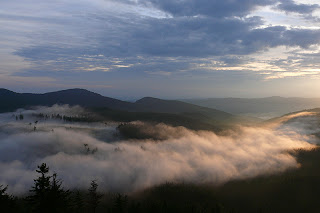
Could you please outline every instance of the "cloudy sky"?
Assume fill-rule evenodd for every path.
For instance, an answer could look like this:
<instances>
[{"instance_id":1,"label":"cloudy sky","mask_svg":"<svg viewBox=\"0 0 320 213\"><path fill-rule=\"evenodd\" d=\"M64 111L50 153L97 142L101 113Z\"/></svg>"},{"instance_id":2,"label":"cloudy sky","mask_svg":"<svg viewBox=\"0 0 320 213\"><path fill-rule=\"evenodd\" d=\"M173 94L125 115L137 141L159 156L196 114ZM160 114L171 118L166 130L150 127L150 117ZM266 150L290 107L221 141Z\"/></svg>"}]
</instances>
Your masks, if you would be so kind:
<instances>
[{"instance_id":1,"label":"cloudy sky","mask_svg":"<svg viewBox=\"0 0 320 213\"><path fill-rule=\"evenodd\" d=\"M154 96L164 98L210 97L262 97L276 95L287 96L320 97L316 91L320 91L320 6L317 0L135 0L13 0L7 1L1 0L0 8L0 86L19 92L45 92L76 87L85 88L108 96L122 98L137 98L145 96Z\"/></svg>"}]
</instances>

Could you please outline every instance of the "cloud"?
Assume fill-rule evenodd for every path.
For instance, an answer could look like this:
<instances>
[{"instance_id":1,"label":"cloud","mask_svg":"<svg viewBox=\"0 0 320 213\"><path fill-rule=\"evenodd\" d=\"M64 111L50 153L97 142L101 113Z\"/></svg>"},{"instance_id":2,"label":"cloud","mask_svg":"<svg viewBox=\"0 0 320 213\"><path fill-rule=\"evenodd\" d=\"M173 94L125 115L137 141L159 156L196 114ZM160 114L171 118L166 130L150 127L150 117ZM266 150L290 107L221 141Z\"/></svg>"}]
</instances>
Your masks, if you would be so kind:
<instances>
[{"instance_id":1,"label":"cloud","mask_svg":"<svg viewBox=\"0 0 320 213\"><path fill-rule=\"evenodd\" d=\"M231 1L209 0L141 0L137 2L147 5L151 4L155 7L167 12L175 16L189 16L204 15L214 17L222 17L241 16L245 16L253 10L258 6L262 6L269 5L275 2L274 0L253 0Z\"/></svg>"},{"instance_id":2,"label":"cloud","mask_svg":"<svg viewBox=\"0 0 320 213\"><path fill-rule=\"evenodd\" d=\"M17 194L28 192L35 174L36 166L44 162L50 166L51 172L55 171L63 181L64 186L71 188L80 188L87 189L91 179L98 179L101 191L128 192L139 190L169 181L174 182L181 182L221 184L231 180L248 178L260 175L282 172L290 168L297 168L299 165L293 155L288 152L298 149L310 149L314 146L305 141L306 136L292 133L288 134L279 130L259 128L241 128L224 136L218 136L212 132L200 131L193 131L180 127L176 128L167 126L163 124L145 129L152 134L156 133L162 140L127 140L115 139L116 125L72 123L67 123L55 120L39 120L36 132L28 122L33 120L32 113L39 112L60 112L61 114L76 113L76 108L58 107L52 108L41 108L36 111L20 111L26 116L24 121L15 121L11 113L0 115L1 124L0 131L0 184L8 184L10 192ZM92 150L97 148L97 152L93 154L85 150L84 143Z\"/></svg>"},{"instance_id":3,"label":"cloud","mask_svg":"<svg viewBox=\"0 0 320 213\"><path fill-rule=\"evenodd\" d=\"M308 21L300 22L295 21L281 22L288 17L296 17L296 14L281 14L271 10L271 16L278 21L269 25L262 13L251 14L258 8L269 8L278 4L275 0L210 1L206 0L147 0L133 1L93 0L71 1L59 0L47 2L36 0L28 1L15 0L2 3L0 36L1 56L3 67L0 74L12 79L16 76L29 78L21 78L21 82L10 88L22 88L23 83L34 77L51 80L51 84L37 82L37 92L68 87L70 85L90 86L99 85L99 88L113 88L103 90L117 95L125 93L120 89L128 86L127 78L135 85L156 84L158 80L170 76L182 82L185 78L191 81L196 78L215 78L218 71L228 80L234 76L225 70L238 72L247 79L258 77L262 85L265 78L284 78L305 76L298 72L302 67L296 64L296 70L291 70L290 64L282 64L280 70L275 67L261 66L253 67L254 62L262 62L252 57L253 54L261 55L275 48L296 48L303 51L319 44L320 30L315 28L317 21L312 19L308 30L304 24ZM277 51L273 58L262 63L270 64L282 58ZM309 9L298 10L305 13L317 6L313 5L295 4ZM317 59L308 60L308 67L317 67ZM136 96L140 96L136 86L127 88ZM185 88L177 88L178 82L171 83L175 91L185 91ZM282 1L278 6L296 3L290 1ZM208 89L215 92L219 89L212 86ZM290 71L291 73L275 73L281 70ZM280 54L291 56L284 49ZM200 87L203 83L196 83L194 87ZM208 63L209 69L201 67ZM254 85L256 81L245 84ZM266 77L263 73L272 73ZM115 80L119 86L113 86ZM8 60L18 62L13 64ZM224 86L224 91L230 89Z\"/></svg>"},{"instance_id":4,"label":"cloud","mask_svg":"<svg viewBox=\"0 0 320 213\"><path fill-rule=\"evenodd\" d=\"M293 47L307 48L311 46L320 42L320 30L298 29L288 29L282 26L277 26L275 27L270 27L259 29L254 30L249 34L245 38L244 45L249 45L249 48L253 48L257 51L266 48L282 46Z\"/></svg>"},{"instance_id":5,"label":"cloud","mask_svg":"<svg viewBox=\"0 0 320 213\"><path fill-rule=\"evenodd\" d=\"M194 59L204 58L214 56L247 55L266 50L270 48L282 46L292 47L309 48L311 45L318 44L320 40L320 30L300 29L289 28L281 26L258 28L263 22L259 17L254 17L241 19L233 18L191 17L179 17L172 19L138 19L135 24L123 23L124 20L115 20L115 22L121 21L119 26L113 26L113 31L118 33L116 37L110 33L110 29L106 28L104 31L100 31L91 42L99 44L94 46L84 43L82 47L71 46L68 48L57 46L33 46L17 50L15 54L34 62L36 64L41 65L39 69L46 66L55 71L72 70L87 71L89 66L98 67L103 67L111 71L115 71L121 68L131 68L137 65L148 65L148 61L154 57L163 57L164 61L168 57L191 57ZM134 62L127 64L121 64L120 68L118 64L111 63L115 58L131 58ZM134 56L143 56L146 60L139 59ZM89 58L84 57L86 55L93 56Z\"/></svg>"},{"instance_id":6,"label":"cloud","mask_svg":"<svg viewBox=\"0 0 320 213\"><path fill-rule=\"evenodd\" d=\"M297 4L295 1L291 0L282 0L280 4L279 4L274 8L287 12L291 13L290 12L306 15L312 15L312 13L316 10L320 8L319 4Z\"/></svg>"}]
</instances>

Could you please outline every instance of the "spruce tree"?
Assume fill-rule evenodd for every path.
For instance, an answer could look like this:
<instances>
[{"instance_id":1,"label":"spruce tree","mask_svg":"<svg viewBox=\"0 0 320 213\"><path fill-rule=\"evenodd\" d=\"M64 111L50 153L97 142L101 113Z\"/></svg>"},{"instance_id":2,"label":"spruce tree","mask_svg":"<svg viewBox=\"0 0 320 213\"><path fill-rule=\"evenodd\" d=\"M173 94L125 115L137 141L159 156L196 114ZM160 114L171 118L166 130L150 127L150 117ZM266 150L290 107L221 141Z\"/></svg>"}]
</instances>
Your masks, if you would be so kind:
<instances>
[{"instance_id":1,"label":"spruce tree","mask_svg":"<svg viewBox=\"0 0 320 213\"><path fill-rule=\"evenodd\" d=\"M0 206L1 211L6 212L14 212L16 207L16 198L15 198L12 196L7 194L7 192L8 186L6 186L0 185Z\"/></svg>"},{"instance_id":2,"label":"spruce tree","mask_svg":"<svg viewBox=\"0 0 320 213\"><path fill-rule=\"evenodd\" d=\"M49 174L49 167L44 163L40 166L38 166L38 170L35 171L41 175L38 178L34 180L34 185L30 191L31 195L27 197L27 200L31 206L33 212L37 212L42 213L44 212L49 213L64 212L68 212L70 208L70 203L69 198L70 192L62 187L62 180L57 179L57 175L55 172L51 177Z\"/></svg>"},{"instance_id":3,"label":"spruce tree","mask_svg":"<svg viewBox=\"0 0 320 213\"><path fill-rule=\"evenodd\" d=\"M27 200L30 204L33 211L34 212L40 212L38 213L44 212L48 212L48 208L50 203L49 196L50 187L50 182L51 176L48 175L49 171L49 167L44 163L42 163L41 166L38 166L38 169L35 171L41 175L38 178L34 180L34 185L30 191L31 195L27 197Z\"/></svg>"},{"instance_id":4,"label":"spruce tree","mask_svg":"<svg viewBox=\"0 0 320 213\"><path fill-rule=\"evenodd\" d=\"M99 204L102 197L102 195L97 192L98 185L96 181L97 180L92 180L90 185L89 192L89 198L88 202L89 206L89 211L95 213L98 205Z\"/></svg>"},{"instance_id":5,"label":"spruce tree","mask_svg":"<svg viewBox=\"0 0 320 213\"><path fill-rule=\"evenodd\" d=\"M62 181L59 179L57 179L57 175L55 172L51 177L52 179L50 189L48 195L50 201L51 207L50 211L53 212L68 212L70 209L70 192L69 190L65 190L62 186Z\"/></svg>"},{"instance_id":6,"label":"spruce tree","mask_svg":"<svg viewBox=\"0 0 320 213\"><path fill-rule=\"evenodd\" d=\"M84 205L84 201L83 197L78 189L75 193L74 198L74 211L75 213L79 213L83 212Z\"/></svg>"},{"instance_id":7,"label":"spruce tree","mask_svg":"<svg viewBox=\"0 0 320 213\"><path fill-rule=\"evenodd\" d=\"M127 206L128 201L128 197L125 195L123 195L119 193L116 197L114 203L114 209L116 213L123 213L125 210Z\"/></svg>"}]
</instances>

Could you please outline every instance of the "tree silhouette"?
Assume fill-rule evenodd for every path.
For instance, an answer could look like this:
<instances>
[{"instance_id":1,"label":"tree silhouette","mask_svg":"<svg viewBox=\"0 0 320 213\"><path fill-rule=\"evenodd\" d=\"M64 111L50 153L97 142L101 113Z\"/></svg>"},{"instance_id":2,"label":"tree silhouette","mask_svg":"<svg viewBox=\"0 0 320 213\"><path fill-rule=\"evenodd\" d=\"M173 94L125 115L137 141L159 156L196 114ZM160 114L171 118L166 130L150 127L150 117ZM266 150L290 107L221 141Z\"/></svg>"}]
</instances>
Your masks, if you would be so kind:
<instances>
[{"instance_id":1,"label":"tree silhouette","mask_svg":"<svg viewBox=\"0 0 320 213\"><path fill-rule=\"evenodd\" d=\"M70 207L70 192L69 190L65 190L62 186L62 181L58 179L57 178L57 174L55 173L51 176L52 178L51 184L50 188L49 193L49 198L51 205L52 203L52 207L51 211L54 212L67 212Z\"/></svg>"},{"instance_id":2,"label":"tree silhouette","mask_svg":"<svg viewBox=\"0 0 320 213\"><path fill-rule=\"evenodd\" d=\"M7 196L6 192L8 187L9 186L4 187L3 185L0 185L0 197L1 199Z\"/></svg>"},{"instance_id":3,"label":"tree silhouette","mask_svg":"<svg viewBox=\"0 0 320 213\"><path fill-rule=\"evenodd\" d=\"M29 196L28 195L27 200L31 205L34 212L48 212L48 208L50 203L49 196L50 186L50 182L51 176L48 175L49 171L49 167L44 163L42 163L41 166L38 166L38 169L35 171L41 175L38 178L34 180L34 185L30 191L33 194Z\"/></svg>"},{"instance_id":4,"label":"tree silhouette","mask_svg":"<svg viewBox=\"0 0 320 213\"><path fill-rule=\"evenodd\" d=\"M5 187L2 185L0 185L0 203L1 211L6 212L14 212L15 206L15 198L12 196L7 194L7 192L6 192L8 187L7 186Z\"/></svg>"},{"instance_id":5,"label":"tree silhouette","mask_svg":"<svg viewBox=\"0 0 320 213\"><path fill-rule=\"evenodd\" d=\"M32 194L27 197L27 201L31 204L32 210L34 212L48 212L52 213L57 212L67 212L70 206L69 196L70 192L62 188L62 181L57 179L57 175L55 172L51 177L49 174L49 167L44 163L40 166L38 166L38 170L35 171L41 175L38 178L34 180L34 185L30 191Z\"/></svg>"},{"instance_id":6,"label":"tree silhouette","mask_svg":"<svg viewBox=\"0 0 320 213\"><path fill-rule=\"evenodd\" d=\"M97 192L98 185L96 181L97 180L92 180L90 186L89 190L88 188L89 194L88 202L89 206L89 210L94 213L96 212L96 209L98 205L99 204L102 197L102 195Z\"/></svg>"},{"instance_id":7,"label":"tree silhouette","mask_svg":"<svg viewBox=\"0 0 320 213\"><path fill-rule=\"evenodd\" d=\"M123 195L119 193L116 197L114 203L114 209L116 213L123 213L125 210L127 206L128 201L128 197L125 195Z\"/></svg>"},{"instance_id":8,"label":"tree silhouette","mask_svg":"<svg viewBox=\"0 0 320 213\"><path fill-rule=\"evenodd\" d=\"M83 212L84 205L84 201L83 197L78 189L75 193L74 198L74 211L75 213L79 213Z\"/></svg>"}]
</instances>

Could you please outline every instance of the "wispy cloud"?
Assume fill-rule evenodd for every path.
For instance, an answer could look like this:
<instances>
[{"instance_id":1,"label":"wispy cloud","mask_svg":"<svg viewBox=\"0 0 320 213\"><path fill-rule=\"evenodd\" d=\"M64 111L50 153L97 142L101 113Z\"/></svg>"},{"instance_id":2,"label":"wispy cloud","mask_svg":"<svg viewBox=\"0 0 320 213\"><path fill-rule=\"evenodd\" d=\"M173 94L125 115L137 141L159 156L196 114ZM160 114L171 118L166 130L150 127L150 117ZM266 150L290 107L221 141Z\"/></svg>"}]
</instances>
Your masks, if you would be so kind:
<instances>
[{"instance_id":1,"label":"wispy cloud","mask_svg":"<svg viewBox=\"0 0 320 213\"><path fill-rule=\"evenodd\" d=\"M313 3L285 0L280 1L268 0L254 1L250 0L240 1L166 1L143 0L137 1L114 1L92 0L72 1L58 0L47 2L36 0L26 2L19 0L1 2L0 17L1 27L0 32L1 62L2 68L0 73L13 76L48 77L61 81L62 76L68 78L82 72L91 72L91 78L85 79L92 82L98 81L102 78L123 81L129 78L137 84L143 84L143 78L147 78L150 73L170 75L177 74L190 80L196 76L201 77L205 70L221 71L225 73L229 71L251 71L256 73L274 72L287 71L281 78L302 76L301 72L311 69L318 69L317 58L307 58L301 53L312 49L320 43L320 29L316 27L318 22L317 17L318 5ZM291 57L299 58L303 62L294 64L281 62L291 61ZM255 57L259 55L264 56L273 51L273 57L265 59ZM299 50L295 54L288 52L286 48L293 48ZM312 13L313 19L306 19L307 13ZM261 74L260 78L262 85L265 75ZM66 80L63 84L68 85Z\"/></svg>"},{"instance_id":2,"label":"wispy cloud","mask_svg":"<svg viewBox=\"0 0 320 213\"><path fill-rule=\"evenodd\" d=\"M156 125L140 124L143 131L163 137L161 141L147 140L136 141L115 139L116 124L107 125L98 123L89 125L78 123L68 123L55 120L39 121L35 132L29 122L35 123L31 113L58 113L62 115L81 115L84 111L80 107L54 106L50 108L41 108L29 111L19 110L26 118L22 121L17 121L12 117L12 113L0 114L0 160L0 170L0 184L8 184L10 191L16 194L27 192L31 185L35 175L34 171L37 165L46 162L63 180L64 185L70 188L87 188L89 182L93 179L99 180L100 188L107 191L128 192L139 190L169 181L173 182L208 183L216 185L235 179L243 179L268 174L282 172L290 168L298 168L299 166L294 156L287 152L299 149L313 149L313 145L307 142L308 136L302 133L298 134L293 131L283 131L275 129L255 128L242 128L225 136L218 136L212 132L202 131L193 131L180 127L172 127L161 124ZM83 145L87 143L90 150L97 149L94 153L88 152Z\"/></svg>"}]
</instances>

